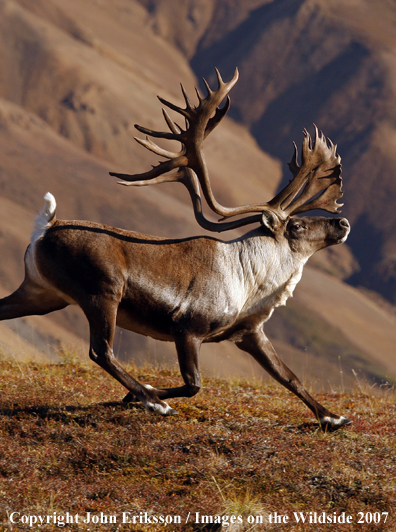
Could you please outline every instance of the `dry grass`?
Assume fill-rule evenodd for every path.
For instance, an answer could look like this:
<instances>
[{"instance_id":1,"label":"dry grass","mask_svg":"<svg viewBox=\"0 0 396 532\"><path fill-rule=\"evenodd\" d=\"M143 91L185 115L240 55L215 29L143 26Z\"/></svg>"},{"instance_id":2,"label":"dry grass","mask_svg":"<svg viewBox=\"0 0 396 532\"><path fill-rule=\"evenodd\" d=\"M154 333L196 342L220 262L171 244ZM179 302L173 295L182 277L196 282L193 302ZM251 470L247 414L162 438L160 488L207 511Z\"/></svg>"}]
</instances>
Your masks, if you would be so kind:
<instances>
[{"instance_id":1,"label":"dry grass","mask_svg":"<svg viewBox=\"0 0 396 532\"><path fill-rule=\"evenodd\" d=\"M292 512L345 512L356 520L359 513L389 512L388 521L380 525L368 524L342 525L350 530L394 530L396 459L395 395L393 390L374 395L360 383L355 394L336 393L319 395L319 400L334 410L354 419L351 428L327 434L321 432L303 405L276 384L263 384L256 382L206 379L204 390L194 398L170 401L180 415L166 418L149 414L139 405L125 405L121 401L125 390L91 363L82 363L70 353L65 353L62 364L55 365L0 363L1 383L0 424L0 504L3 521L2 530L58 530L53 523L34 528L21 524L10 526L7 519L11 512L34 516L73 515L116 515L117 523L96 524L79 522L68 525L65 530L147 531L154 530L220 530L220 524L194 523L196 513L224 523L222 530L338 530L338 525L295 524ZM147 367L133 370L141 381L155 385L175 385L180 379L178 372ZM122 512L130 512L129 516L147 512L147 517L180 515L183 524L122 524ZM290 524L272 526L266 522L269 514L274 512L290 515ZM261 517L264 522L257 525L247 522Z\"/></svg>"}]
</instances>

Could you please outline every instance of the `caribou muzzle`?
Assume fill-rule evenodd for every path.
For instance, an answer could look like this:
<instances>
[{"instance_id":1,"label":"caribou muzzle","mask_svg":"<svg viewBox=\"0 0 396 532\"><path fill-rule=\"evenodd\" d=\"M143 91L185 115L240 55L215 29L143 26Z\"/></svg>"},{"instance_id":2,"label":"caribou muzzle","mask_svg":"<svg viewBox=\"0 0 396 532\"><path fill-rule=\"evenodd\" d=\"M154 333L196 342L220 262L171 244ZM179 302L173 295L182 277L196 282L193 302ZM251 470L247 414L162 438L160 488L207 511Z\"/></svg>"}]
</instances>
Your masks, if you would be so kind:
<instances>
[{"instance_id":1,"label":"caribou muzzle","mask_svg":"<svg viewBox=\"0 0 396 532\"><path fill-rule=\"evenodd\" d=\"M335 243L337 244L345 242L350 232L350 226L349 221L345 218L332 218L331 221L334 227L334 231Z\"/></svg>"}]
</instances>

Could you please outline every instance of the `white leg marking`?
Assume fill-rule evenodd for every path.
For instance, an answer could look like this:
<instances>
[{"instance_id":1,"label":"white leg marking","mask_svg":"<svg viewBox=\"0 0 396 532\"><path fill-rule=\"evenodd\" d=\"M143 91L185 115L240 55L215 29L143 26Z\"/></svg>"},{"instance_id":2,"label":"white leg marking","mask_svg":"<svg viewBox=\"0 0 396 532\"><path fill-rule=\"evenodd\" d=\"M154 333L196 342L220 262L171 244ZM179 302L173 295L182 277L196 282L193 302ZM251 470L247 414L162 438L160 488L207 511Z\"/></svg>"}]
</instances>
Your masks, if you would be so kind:
<instances>
[{"instance_id":1,"label":"white leg marking","mask_svg":"<svg viewBox=\"0 0 396 532\"><path fill-rule=\"evenodd\" d=\"M144 405L147 411L152 412L158 413L165 416L166 415L172 415L177 414L177 411L173 409L170 405L164 401L161 402L164 404L154 403L145 400ZM150 389L154 390L155 388L148 384L143 385L148 389Z\"/></svg>"},{"instance_id":2,"label":"white leg marking","mask_svg":"<svg viewBox=\"0 0 396 532\"><path fill-rule=\"evenodd\" d=\"M328 425L330 427L344 426L351 424L351 421L343 416L338 417L340 418L335 418L328 416L326 416L320 419L320 421L321 425L324 426Z\"/></svg>"},{"instance_id":3,"label":"white leg marking","mask_svg":"<svg viewBox=\"0 0 396 532\"><path fill-rule=\"evenodd\" d=\"M173 413L175 411L165 402L163 402L165 406L162 405L158 403L154 403L147 401L149 402L145 402L145 407L149 412L153 412L158 413L162 415L168 415Z\"/></svg>"}]
</instances>

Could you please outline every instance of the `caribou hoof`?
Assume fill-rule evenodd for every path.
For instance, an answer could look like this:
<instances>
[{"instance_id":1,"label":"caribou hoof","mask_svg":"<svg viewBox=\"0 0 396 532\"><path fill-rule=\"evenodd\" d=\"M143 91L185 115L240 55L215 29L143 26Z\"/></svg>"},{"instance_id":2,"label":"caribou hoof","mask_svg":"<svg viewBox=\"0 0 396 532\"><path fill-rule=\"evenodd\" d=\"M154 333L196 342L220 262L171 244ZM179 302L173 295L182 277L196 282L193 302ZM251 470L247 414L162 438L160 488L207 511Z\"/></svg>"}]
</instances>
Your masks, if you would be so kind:
<instances>
[{"instance_id":1,"label":"caribou hoof","mask_svg":"<svg viewBox=\"0 0 396 532\"><path fill-rule=\"evenodd\" d=\"M326 431L330 432L335 431L343 427L350 425L352 421L342 416L338 417L340 418L323 417L325 418L320 419L320 423L322 431Z\"/></svg>"},{"instance_id":2,"label":"caribou hoof","mask_svg":"<svg viewBox=\"0 0 396 532\"><path fill-rule=\"evenodd\" d=\"M153 413L157 413L164 416L168 416L177 415L178 413L179 412L169 406L166 402L158 403L147 402L146 401L145 406L148 411Z\"/></svg>"},{"instance_id":3,"label":"caribou hoof","mask_svg":"<svg viewBox=\"0 0 396 532\"><path fill-rule=\"evenodd\" d=\"M167 416L178 415L178 411L172 408L164 401L154 403L150 401L143 400L144 405L147 411L154 413L159 413L160 415ZM138 402L142 402L136 395L130 392L123 398L123 402L127 403ZM152 390L156 390L150 385L146 383L145 388Z\"/></svg>"}]
</instances>

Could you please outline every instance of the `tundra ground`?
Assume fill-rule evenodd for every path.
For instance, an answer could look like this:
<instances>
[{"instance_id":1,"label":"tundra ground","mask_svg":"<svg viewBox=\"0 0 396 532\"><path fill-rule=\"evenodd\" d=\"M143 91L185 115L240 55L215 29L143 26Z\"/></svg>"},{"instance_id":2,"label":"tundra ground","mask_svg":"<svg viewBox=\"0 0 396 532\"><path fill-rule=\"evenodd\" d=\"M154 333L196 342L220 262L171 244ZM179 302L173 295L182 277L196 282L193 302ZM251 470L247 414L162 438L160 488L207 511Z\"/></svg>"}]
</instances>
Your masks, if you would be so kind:
<instances>
[{"instance_id":1,"label":"tundra ground","mask_svg":"<svg viewBox=\"0 0 396 532\"><path fill-rule=\"evenodd\" d=\"M22 521L23 516L74 516L79 514L80 522L70 522L63 530L143 531L172 530L200 531L205 530L324 530L395 530L396 426L394 421L396 409L394 389L376 392L358 383L355 393L315 394L321 403L354 421L350 427L334 433L322 433L304 405L277 384L248 381L204 379L204 389L194 398L169 401L179 412L179 416L163 417L147 413L140 404L123 404L124 389L89 361L82 363L73 355L63 353L63 363L54 365L1 361L0 440L0 494L1 530L61 530L61 522L30 526ZM180 381L179 372L147 366L142 368L130 368L142 382L158 386L177 385ZM353 525L295 523L294 512L310 512L353 515ZM268 515L275 512L291 516L288 524L268 524ZM151 520L180 515L183 524L160 524ZM136 515L137 523L122 523L123 512L128 512L126 521ZM116 522L94 523L115 516ZM252 524L247 521L258 520L260 515L264 524ZM367 522L381 516L381 524ZM88 514L92 517L90 523L83 523ZM225 521L222 529L215 521ZM356 523L362 514L363 524Z\"/></svg>"}]
</instances>

